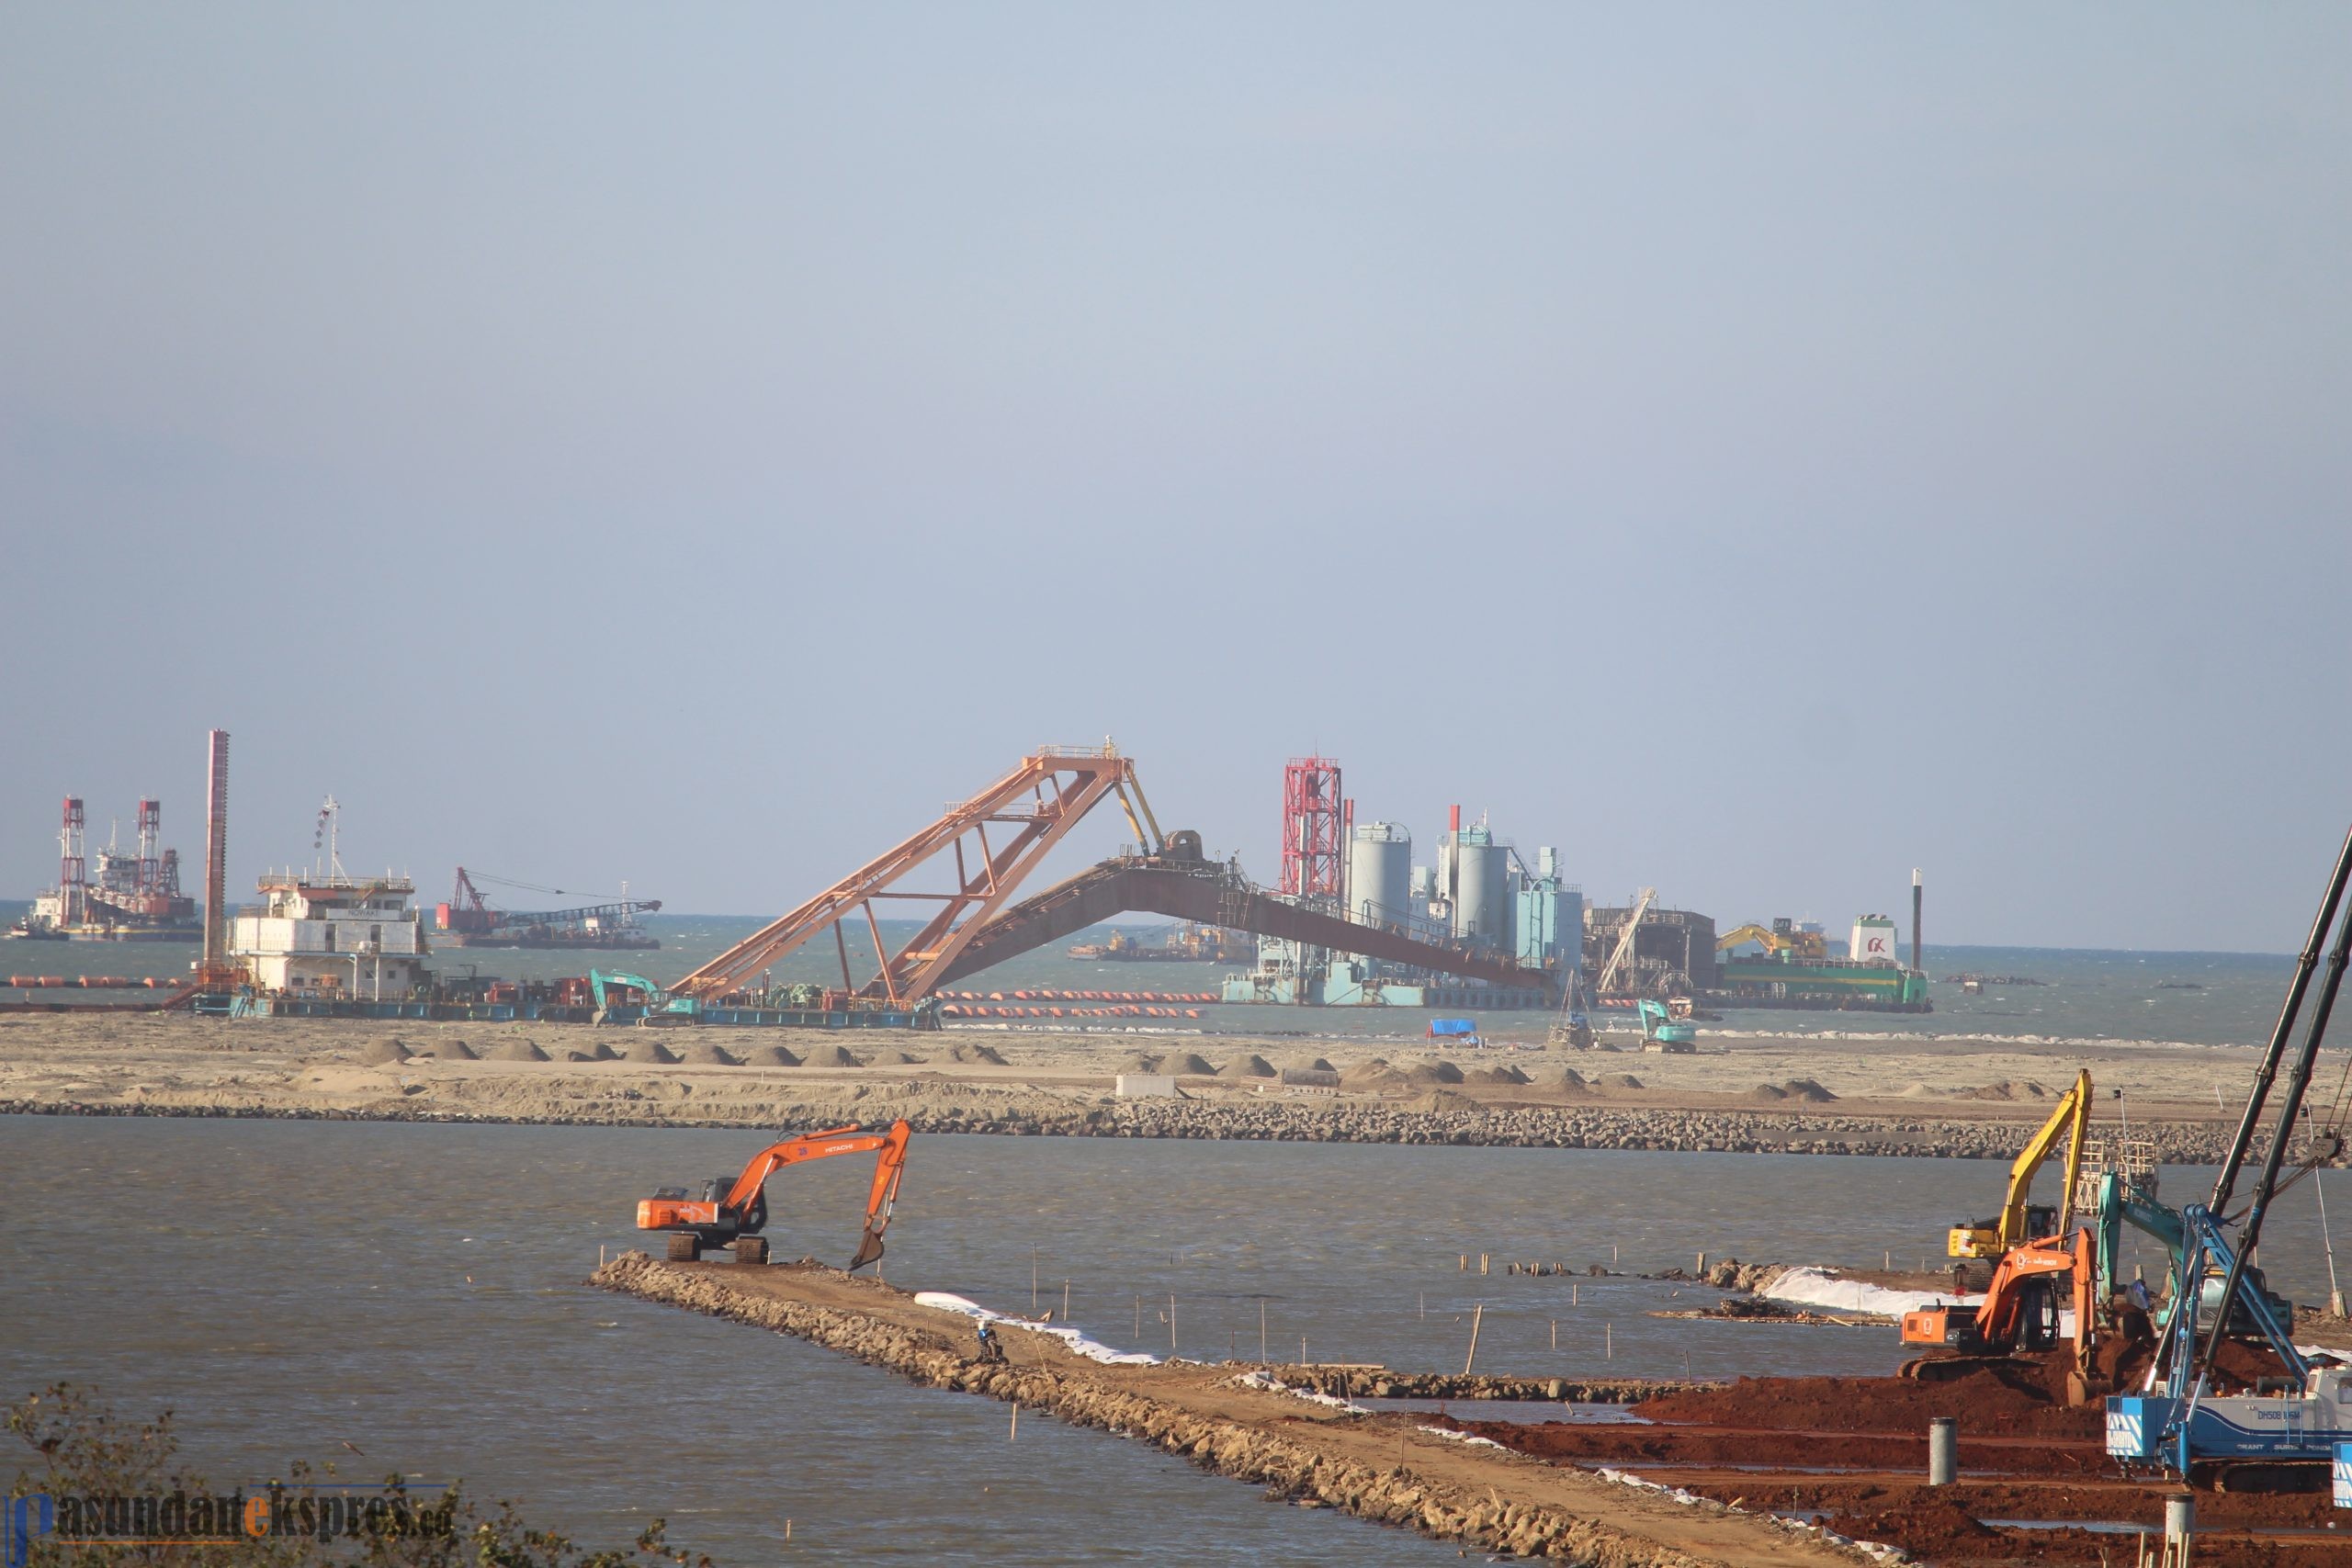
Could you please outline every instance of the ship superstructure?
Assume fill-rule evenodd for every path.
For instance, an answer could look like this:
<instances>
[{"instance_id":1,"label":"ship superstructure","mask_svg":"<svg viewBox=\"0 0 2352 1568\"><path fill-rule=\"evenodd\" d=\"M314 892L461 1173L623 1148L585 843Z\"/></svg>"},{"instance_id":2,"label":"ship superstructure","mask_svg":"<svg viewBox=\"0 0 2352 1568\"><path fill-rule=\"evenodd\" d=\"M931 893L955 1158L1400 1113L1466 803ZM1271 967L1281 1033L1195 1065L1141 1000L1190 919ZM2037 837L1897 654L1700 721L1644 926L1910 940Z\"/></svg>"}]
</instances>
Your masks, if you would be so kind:
<instances>
[{"instance_id":1,"label":"ship superstructure","mask_svg":"<svg viewBox=\"0 0 2352 1568\"><path fill-rule=\"evenodd\" d=\"M345 872L335 843L340 809L331 796L320 815L324 860L308 869L269 873L257 879L262 907L236 917L230 936L232 956L245 967L260 990L294 995L379 1000L405 998L431 982L424 962L427 947L411 878L390 874L356 878Z\"/></svg>"}]
</instances>

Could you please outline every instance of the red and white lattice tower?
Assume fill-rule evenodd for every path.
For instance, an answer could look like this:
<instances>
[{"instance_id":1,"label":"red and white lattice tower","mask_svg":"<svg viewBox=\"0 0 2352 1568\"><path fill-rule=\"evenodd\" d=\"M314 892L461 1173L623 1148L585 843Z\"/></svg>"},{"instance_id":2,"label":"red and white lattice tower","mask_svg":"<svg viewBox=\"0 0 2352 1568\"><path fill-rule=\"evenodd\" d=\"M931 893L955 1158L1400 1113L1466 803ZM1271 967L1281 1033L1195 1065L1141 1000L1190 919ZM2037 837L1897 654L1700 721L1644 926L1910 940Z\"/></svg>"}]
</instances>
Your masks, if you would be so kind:
<instances>
[{"instance_id":1,"label":"red and white lattice tower","mask_svg":"<svg viewBox=\"0 0 2352 1568\"><path fill-rule=\"evenodd\" d=\"M152 798L142 798L139 801L137 817L139 847L136 889L141 895L156 893L160 886L160 802Z\"/></svg>"},{"instance_id":2,"label":"red and white lattice tower","mask_svg":"<svg viewBox=\"0 0 2352 1568\"><path fill-rule=\"evenodd\" d=\"M1291 759L1284 769L1282 874L1279 891L1288 895L1341 896L1344 869L1344 847L1341 770L1336 761L1320 756Z\"/></svg>"},{"instance_id":3,"label":"red and white lattice tower","mask_svg":"<svg viewBox=\"0 0 2352 1568\"><path fill-rule=\"evenodd\" d=\"M64 796L62 815L60 886L61 924L78 924L86 919L86 864L85 852L85 810L83 798Z\"/></svg>"}]
</instances>

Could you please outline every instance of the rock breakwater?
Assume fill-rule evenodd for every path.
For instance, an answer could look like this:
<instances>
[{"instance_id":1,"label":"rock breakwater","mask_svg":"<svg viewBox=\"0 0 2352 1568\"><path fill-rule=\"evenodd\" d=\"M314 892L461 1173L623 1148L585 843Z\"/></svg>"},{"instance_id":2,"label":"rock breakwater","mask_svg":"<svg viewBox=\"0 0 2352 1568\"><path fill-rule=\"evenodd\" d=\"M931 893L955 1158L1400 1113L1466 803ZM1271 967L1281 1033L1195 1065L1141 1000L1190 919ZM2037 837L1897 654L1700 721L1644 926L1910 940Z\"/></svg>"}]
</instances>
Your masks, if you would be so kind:
<instances>
[{"instance_id":1,"label":"rock breakwater","mask_svg":"<svg viewBox=\"0 0 2352 1568\"><path fill-rule=\"evenodd\" d=\"M903 1115L918 1133L1567 1148L1595 1150L1980 1158L2010 1161L2031 1123L1686 1110L1547 1108L1509 1105L1428 1110L1378 1106L1159 1102L1147 1105L926 1106L888 1093L837 1098L778 1100L750 1113L735 1109L695 1111L634 1102L565 1112L459 1111L396 1104L325 1108L271 1104L198 1105L23 1098L0 1100L0 1114L232 1117L547 1125L761 1128ZM2214 1123L2134 1122L2134 1134L2151 1140L2160 1163L2215 1163L2224 1156L2228 1133Z\"/></svg>"},{"instance_id":2,"label":"rock breakwater","mask_svg":"<svg viewBox=\"0 0 2352 1568\"><path fill-rule=\"evenodd\" d=\"M1148 1442L1207 1470L1263 1486L1270 1496L1342 1511L1497 1552L1621 1568L1690 1568L1717 1563L1848 1563L1872 1560L1846 1546L1719 1504L1679 1505L1576 1471L1555 1468L1424 1427L1408 1416L1367 1416L1238 1383L1237 1366L1102 1366L1011 1334L1006 1365L980 1359L961 1319L916 1303L906 1291L809 1264L769 1268L665 1264L632 1251L602 1266L589 1281L597 1287L790 1335L927 1385L996 1398L1080 1425Z\"/></svg>"}]
</instances>

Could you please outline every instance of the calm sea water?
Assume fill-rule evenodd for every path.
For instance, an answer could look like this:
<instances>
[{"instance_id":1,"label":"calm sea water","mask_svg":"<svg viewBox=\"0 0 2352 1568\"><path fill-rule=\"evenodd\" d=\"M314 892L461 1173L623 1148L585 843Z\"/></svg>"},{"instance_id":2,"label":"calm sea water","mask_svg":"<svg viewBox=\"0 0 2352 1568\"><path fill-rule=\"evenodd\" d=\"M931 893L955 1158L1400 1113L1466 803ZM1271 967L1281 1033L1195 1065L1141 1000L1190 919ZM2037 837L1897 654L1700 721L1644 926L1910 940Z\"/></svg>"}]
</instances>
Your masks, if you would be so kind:
<instances>
[{"instance_id":1,"label":"calm sea water","mask_svg":"<svg viewBox=\"0 0 2352 1568\"><path fill-rule=\"evenodd\" d=\"M619 1542L658 1513L684 1541L737 1565L804 1553L838 1560L1046 1563L1455 1562L1453 1550L1345 1519L1282 1506L1139 1445L1035 1418L1009 1443L1005 1406L923 1390L792 1340L584 1289L601 1247L629 1246L632 1202L653 1187L734 1168L751 1151L741 1132L0 1117L0 1393L21 1393L60 1379L95 1384L130 1413L175 1407L192 1457L216 1481L268 1473L294 1456L336 1457L368 1478L396 1469L525 1499L531 1517L594 1542ZM1888 1371L1901 1357L1893 1330L1689 1323L1647 1314L1713 1300L1713 1292L1634 1279L1506 1278L1509 1257L1654 1270L1720 1255L1877 1265L1934 1252L1947 1224L1994 1201L2001 1171L1983 1162L940 1136L917 1143L885 1269L895 1282L956 1290L1008 1311L1051 1306L1108 1342L1208 1359L1268 1353L1422 1369L1460 1369L1473 1306L1484 1303L1480 1370L1561 1375ZM778 1250L841 1259L854 1240L864 1173L849 1159L806 1168L772 1189ZM2263 1251L2274 1282L2302 1300L2324 1299L2328 1272L2309 1182L2285 1199ZM2166 1173L2176 1201L2201 1190L2200 1172ZM1457 1262L1485 1250L1498 1270L1482 1278Z\"/></svg>"},{"instance_id":2,"label":"calm sea water","mask_svg":"<svg viewBox=\"0 0 2352 1568\"><path fill-rule=\"evenodd\" d=\"M2286 956L2234 953L2170 953L1948 946L1926 949L1936 1012L1923 1016L1876 1016L1753 1010L1730 1010L1722 1028L1758 1032L1967 1035L2258 1044L2266 1039L2292 962ZM764 921L756 918L656 915L645 921L664 945L652 953L605 953L451 949L437 952L435 965L445 973L535 979L583 973L591 964L674 979L756 931ZM981 991L1029 988L1207 991L1216 989L1229 965L1114 963L1067 957L1074 938L1007 962L958 986ZM1321 1010L1252 1006L1206 1009L1194 1027L1215 1032L1295 1032L1341 1037L1422 1036L1432 1013L1419 1009ZM159 976L184 974L195 953L192 944L0 943L0 981L9 974ZM839 962L828 941L796 954L775 968L779 979L840 983ZM1498 1039L1541 1037L1550 1021L1542 1013L1494 1013L1478 1020L1484 1032ZM1973 997L1941 977L1963 971L2043 980L2047 985L1991 987ZM854 974L861 983L870 973L871 941L854 931L849 942ZM0 904L0 925L14 919L16 907Z\"/></svg>"}]
</instances>

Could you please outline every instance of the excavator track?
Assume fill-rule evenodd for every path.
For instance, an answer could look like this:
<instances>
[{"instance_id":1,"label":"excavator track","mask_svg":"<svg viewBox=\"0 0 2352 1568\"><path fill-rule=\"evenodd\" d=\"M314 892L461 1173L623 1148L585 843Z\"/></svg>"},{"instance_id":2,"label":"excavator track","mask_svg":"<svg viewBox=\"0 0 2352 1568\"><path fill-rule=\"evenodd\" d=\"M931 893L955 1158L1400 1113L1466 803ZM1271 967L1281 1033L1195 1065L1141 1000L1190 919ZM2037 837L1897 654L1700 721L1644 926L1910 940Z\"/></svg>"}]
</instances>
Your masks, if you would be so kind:
<instances>
[{"instance_id":1,"label":"excavator track","mask_svg":"<svg viewBox=\"0 0 2352 1568\"><path fill-rule=\"evenodd\" d=\"M1990 1356L1925 1356L1907 1360L1897 1370L1900 1378L1923 1383L1937 1384L1957 1382L1981 1371L2001 1369L2013 1369L2029 1372L2038 1370L2039 1363L2014 1357Z\"/></svg>"}]
</instances>

